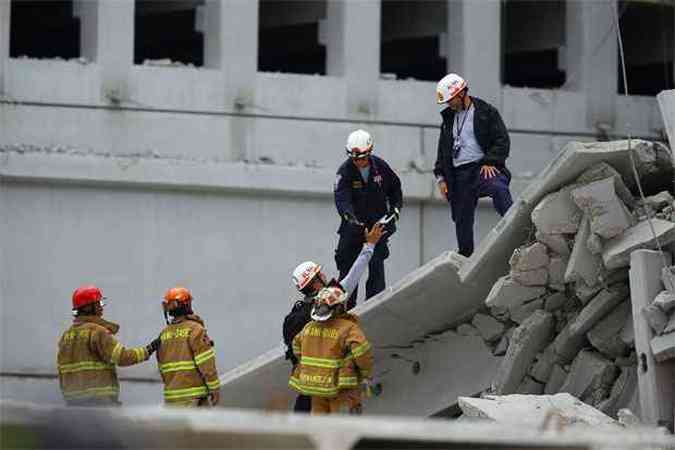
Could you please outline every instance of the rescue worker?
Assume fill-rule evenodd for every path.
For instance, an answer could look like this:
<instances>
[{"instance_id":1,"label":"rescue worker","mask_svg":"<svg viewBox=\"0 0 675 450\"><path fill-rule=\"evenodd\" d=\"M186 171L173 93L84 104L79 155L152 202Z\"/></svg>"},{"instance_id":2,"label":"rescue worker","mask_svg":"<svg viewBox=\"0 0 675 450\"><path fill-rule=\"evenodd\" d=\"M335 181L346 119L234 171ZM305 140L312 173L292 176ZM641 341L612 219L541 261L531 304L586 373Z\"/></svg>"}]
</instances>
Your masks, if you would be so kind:
<instances>
[{"instance_id":1,"label":"rescue worker","mask_svg":"<svg viewBox=\"0 0 675 450\"><path fill-rule=\"evenodd\" d=\"M341 222L338 230L339 240L335 254L335 259L341 280L347 274L358 255L364 241L363 234L364 227L369 229L377 222L387 216L393 218L386 228L389 237L395 232L402 205L402 193L400 179L384 160L373 155L373 139L368 132L360 129L351 133L347 138L346 152L349 157L340 167L337 172L334 190L335 203ZM384 261L389 255L387 239L383 239L377 245L369 264L369 273L366 285L366 300L385 289L385 276ZM358 289L354 289L347 304L347 309L352 309L356 304Z\"/></svg>"},{"instance_id":2,"label":"rescue worker","mask_svg":"<svg viewBox=\"0 0 675 450\"><path fill-rule=\"evenodd\" d=\"M293 351L293 340L311 319L311 314L314 298L323 287L338 287L348 294L354 291L370 260L381 237L386 233L382 224L375 224L370 231L364 230L365 236L365 243L349 272L340 282L334 279L328 281L319 264L311 261L303 262L294 269L292 276L292 280L297 289L305 297L295 303L290 313L285 317L283 327L283 336L286 347L285 359L290 360L294 371L299 361ZM294 412L310 412L311 408L310 396L300 393L296 399L294 406Z\"/></svg>"},{"instance_id":3,"label":"rescue worker","mask_svg":"<svg viewBox=\"0 0 675 450\"><path fill-rule=\"evenodd\" d=\"M163 308L167 326L160 334L161 346L157 354L158 367L164 384L164 397L166 405L189 407L202 407L215 406L218 402L220 384L215 359L214 343L208 336L203 320L192 311L192 294L184 287L178 286L168 290L164 296Z\"/></svg>"},{"instance_id":4,"label":"rescue worker","mask_svg":"<svg viewBox=\"0 0 675 450\"><path fill-rule=\"evenodd\" d=\"M438 144L438 152L434 172L440 193L450 204L451 218L455 225L459 253L469 258L474 250L474 230L475 212L480 196L488 196L492 198L495 209L502 217L513 203L509 188L511 175L505 165L510 149L510 141L507 129L497 109L480 98L468 96L468 83L457 74L451 73L439 81L437 88L437 102L441 108L442 124Z\"/></svg>"},{"instance_id":5,"label":"rescue worker","mask_svg":"<svg viewBox=\"0 0 675 450\"><path fill-rule=\"evenodd\" d=\"M355 315L346 312L345 305L348 296L346 292L339 287L327 287L321 289L315 300L311 315L312 319L293 340L293 352L299 360L289 380L289 386L302 394L311 396L311 411L313 415L347 412L351 414L360 414L362 410L362 386L368 389L371 383L370 379L373 367L373 359L371 347L365 336Z\"/></svg>"},{"instance_id":6,"label":"rescue worker","mask_svg":"<svg viewBox=\"0 0 675 450\"><path fill-rule=\"evenodd\" d=\"M130 366L147 360L160 346L159 337L144 347L126 348L113 337L119 330L119 325L102 319L105 298L100 289L93 285L83 285L74 291L72 298L72 310L75 317L72 325L61 337L58 344L57 364L60 386L66 404L80 406L117 406L121 404L118 399L120 390L116 372L116 366Z\"/></svg>"}]
</instances>

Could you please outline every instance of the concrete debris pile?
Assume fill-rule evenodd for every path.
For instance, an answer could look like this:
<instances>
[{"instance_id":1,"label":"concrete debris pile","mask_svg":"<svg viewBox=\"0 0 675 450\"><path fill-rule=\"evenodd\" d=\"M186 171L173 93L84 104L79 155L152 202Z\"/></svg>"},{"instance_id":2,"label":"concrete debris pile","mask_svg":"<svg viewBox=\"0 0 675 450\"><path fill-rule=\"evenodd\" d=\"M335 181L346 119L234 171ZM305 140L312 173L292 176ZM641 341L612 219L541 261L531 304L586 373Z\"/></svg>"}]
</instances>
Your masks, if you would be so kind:
<instances>
[{"instance_id":1,"label":"concrete debris pile","mask_svg":"<svg viewBox=\"0 0 675 450\"><path fill-rule=\"evenodd\" d=\"M651 222L661 245L675 241L675 201L669 192L663 191L642 200L631 192L636 192L634 180L626 180L612 165L602 162L587 169L571 183L545 196L532 211L530 241L515 250L509 260L510 272L496 282L485 300L486 310L474 316L472 323L495 354L504 356L489 393L496 394L554 394L564 391L614 418L621 407L637 410L637 364L628 278L629 255L634 249L656 249L656 243L647 217L652 217ZM658 335L652 344L656 355L675 356L675 295L664 290L645 313Z\"/></svg>"},{"instance_id":2,"label":"concrete debris pile","mask_svg":"<svg viewBox=\"0 0 675 450\"><path fill-rule=\"evenodd\" d=\"M672 267L664 269L662 278L663 284L666 288L655 297L650 305L643 307L642 312L647 322L654 332L655 336L651 341L650 345L655 358L659 362L675 357L675 290L672 284L675 278Z\"/></svg>"}]
</instances>

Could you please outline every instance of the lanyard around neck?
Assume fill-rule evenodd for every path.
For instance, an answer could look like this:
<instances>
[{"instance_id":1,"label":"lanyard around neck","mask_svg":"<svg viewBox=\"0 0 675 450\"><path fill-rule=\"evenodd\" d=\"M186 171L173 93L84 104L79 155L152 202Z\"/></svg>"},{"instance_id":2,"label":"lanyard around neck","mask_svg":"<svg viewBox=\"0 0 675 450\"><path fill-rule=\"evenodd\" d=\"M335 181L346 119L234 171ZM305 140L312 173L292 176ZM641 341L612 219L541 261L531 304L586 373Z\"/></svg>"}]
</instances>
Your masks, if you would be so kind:
<instances>
[{"instance_id":1,"label":"lanyard around neck","mask_svg":"<svg viewBox=\"0 0 675 450\"><path fill-rule=\"evenodd\" d=\"M460 125L458 126L459 119L458 117L459 113L458 111L455 115L455 119L453 125L455 126L453 126L455 133L455 138L459 138L463 129L471 108L473 107L473 103L465 110L465 113Z\"/></svg>"}]
</instances>

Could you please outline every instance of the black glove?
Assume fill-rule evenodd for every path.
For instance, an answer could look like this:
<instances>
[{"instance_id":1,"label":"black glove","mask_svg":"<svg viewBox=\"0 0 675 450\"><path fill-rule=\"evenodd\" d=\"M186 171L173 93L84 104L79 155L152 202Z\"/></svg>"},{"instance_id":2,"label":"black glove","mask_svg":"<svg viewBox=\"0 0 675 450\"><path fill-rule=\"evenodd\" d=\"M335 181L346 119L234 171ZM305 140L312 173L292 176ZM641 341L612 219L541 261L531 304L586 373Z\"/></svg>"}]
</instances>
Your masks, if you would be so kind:
<instances>
[{"instance_id":1,"label":"black glove","mask_svg":"<svg viewBox=\"0 0 675 450\"><path fill-rule=\"evenodd\" d=\"M161 344L161 340L159 337L149 343L145 348L149 355L151 355L159 349Z\"/></svg>"}]
</instances>

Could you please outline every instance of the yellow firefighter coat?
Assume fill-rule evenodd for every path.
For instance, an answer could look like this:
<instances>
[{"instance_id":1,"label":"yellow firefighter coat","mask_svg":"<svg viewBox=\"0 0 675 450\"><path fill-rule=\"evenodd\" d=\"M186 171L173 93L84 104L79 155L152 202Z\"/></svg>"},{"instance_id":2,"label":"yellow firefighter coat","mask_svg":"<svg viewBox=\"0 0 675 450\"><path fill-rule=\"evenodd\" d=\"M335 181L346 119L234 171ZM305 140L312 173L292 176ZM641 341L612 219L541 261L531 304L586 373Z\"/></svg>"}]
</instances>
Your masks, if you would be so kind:
<instances>
[{"instance_id":1,"label":"yellow firefighter coat","mask_svg":"<svg viewBox=\"0 0 675 450\"><path fill-rule=\"evenodd\" d=\"M196 314L177 318L160 333L161 345L157 353L157 359L160 373L164 383L164 398L166 404L191 404L193 400L206 398L210 391L216 391L220 387L214 352L213 343L208 336L202 320Z\"/></svg>"},{"instance_id":2,"label":"yellow firefighter coat","mask_svg":"<svg viewBox=\"0 0 675 450\"><path fill-rule=\"evenodd\" d=\"M358 388L364 378L371 377L373 362L371 347L361 328L357 317L348 313L343 313L324 322L310 321L293 340L293 351L299 361L293 370L288 386L305 395L327 397L335 397L340 390Z\"/></svg>"},{"instance_id":3,"label":"yellow firefighter coat","mask_svg":"<svg viewBox=\"0 0 675 450\"><path fill-rule=\"evenodd\" d=\"M127 349L112 336L119 330L119 325L105 320L97 316L80 316L75 319L73 324L60 338L58 345L57 365L61 390L67 404L118 404L119 386L115 366L127 366L139 363L148 359L149 355L145 347Z\"/></svg>"}]
</instances>

